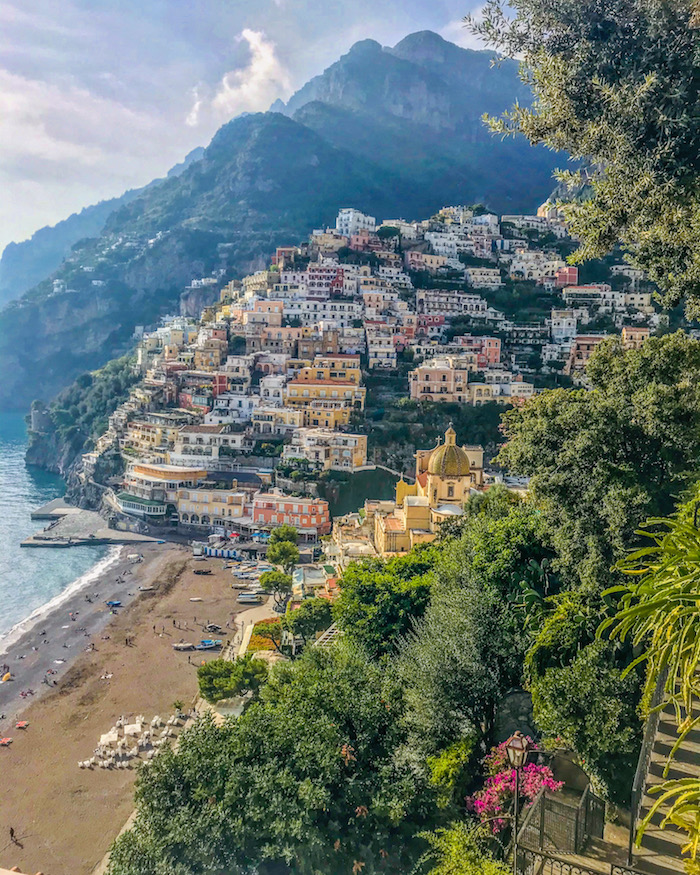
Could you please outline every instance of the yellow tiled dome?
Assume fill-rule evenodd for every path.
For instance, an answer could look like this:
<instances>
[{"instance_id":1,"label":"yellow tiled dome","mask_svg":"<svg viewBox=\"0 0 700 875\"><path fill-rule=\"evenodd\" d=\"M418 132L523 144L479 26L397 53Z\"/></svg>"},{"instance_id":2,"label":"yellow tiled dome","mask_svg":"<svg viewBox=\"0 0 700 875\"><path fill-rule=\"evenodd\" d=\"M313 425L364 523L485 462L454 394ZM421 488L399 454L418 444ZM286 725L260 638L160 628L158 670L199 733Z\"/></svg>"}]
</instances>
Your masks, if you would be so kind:
<instances>
[{"instance_id":1,"label":"yellow tiled dome","mask_svg":"<svg viewBox=\"0 0 700 875\"><path fill-rule=\"evenodd\" d=\"M445 444L439 446L431 453L428 463L428 473L445 477L459 477L468 476L470 472L470 465L467 453L460 447L456 445L456 434L451 425L445 433Z\"/></svg>"}]
</instances>

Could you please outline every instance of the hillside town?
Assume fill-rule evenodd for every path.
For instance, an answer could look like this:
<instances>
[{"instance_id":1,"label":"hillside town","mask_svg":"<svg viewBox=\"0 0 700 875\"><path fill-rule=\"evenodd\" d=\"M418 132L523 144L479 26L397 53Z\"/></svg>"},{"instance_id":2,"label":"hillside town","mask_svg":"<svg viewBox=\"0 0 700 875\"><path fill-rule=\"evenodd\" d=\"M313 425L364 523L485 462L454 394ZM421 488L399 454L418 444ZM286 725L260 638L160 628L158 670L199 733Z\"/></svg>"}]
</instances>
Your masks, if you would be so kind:
<instances>
[{"instance_id":1,"label":"hillside town","mask_svg":"<svg viewBox=\"0 0 700 875\"><path fill-rule=\"evenodd\" d=\"M561 246L571 244L559 209L546 202L534 216L496 215L480 208L448 207L421 223L390 219L380 222L354 208L340 210L334 227L315 230L302 245L277 248L267 268L228 283L216 275L195 280L183 293L183 313L163 318L155 330L138 329L136 361L139 377L128 398L109 418L109 427L83 459L81 478L103 490L102 499L121 525L171 531L223 545L232 539L262 537L277 525L294 525L302 542L315 546L333 532L325 550L342 567L358 556L396 554L435 538L444 519L460 512L470 493L485 490L500 475L490 470L482 448L450 428L434 449L417 448L415 470L391 472L400 477L393 502L369 496L357 513L333 523L328 501L319 494L317 480L325 471L351 474L374 469L364 428L369 378L399 374L404 396L420 404L515 405L533 396L546 380L586 386L586 363L596 346L612 332L621 335L624 346L638 348L661 323L642 273L624 264L610 266L610 281L579 284L578 269L566 263ZM494 305L494 294L517 293L521 286L551 306L541 319L517 318ZM210 301L197 317L186 311L202 296Z\"/></svg>"}]
</instances>

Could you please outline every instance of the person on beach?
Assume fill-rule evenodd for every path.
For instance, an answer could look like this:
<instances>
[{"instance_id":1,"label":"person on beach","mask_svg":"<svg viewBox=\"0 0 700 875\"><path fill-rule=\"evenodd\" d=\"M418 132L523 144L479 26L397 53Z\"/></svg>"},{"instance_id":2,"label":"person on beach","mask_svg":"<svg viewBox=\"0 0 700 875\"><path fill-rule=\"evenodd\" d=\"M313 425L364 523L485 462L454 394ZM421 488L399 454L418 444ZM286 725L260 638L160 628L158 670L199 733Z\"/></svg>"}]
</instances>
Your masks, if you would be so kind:
<instances>
[{"instance_id":1,"label":"person on beach","mask_svg":"<svg viewBox=\"0 0 700 875\"><path fill-rule=\"evenodd\" d=\"M10 839L12 843L16 843L15 831L13 827L9 828Z\"/></svg>"}]
</instances>

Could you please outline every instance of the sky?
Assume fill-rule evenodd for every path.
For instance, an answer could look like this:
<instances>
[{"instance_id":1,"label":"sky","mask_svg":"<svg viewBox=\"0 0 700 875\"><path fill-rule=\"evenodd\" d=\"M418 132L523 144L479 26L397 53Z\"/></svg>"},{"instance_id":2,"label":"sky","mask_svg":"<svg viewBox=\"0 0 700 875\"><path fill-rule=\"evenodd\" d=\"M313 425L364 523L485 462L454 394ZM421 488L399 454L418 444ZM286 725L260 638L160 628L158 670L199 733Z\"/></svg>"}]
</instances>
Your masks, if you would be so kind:
<instances>
[{"instance_id":1,"label":"sky","mask_svg":"<svg viewBox=\"0 0 700 875\"><path fill-rule=\"evenodd\" d=\"M321 72L360 39L371 38L390 46L413 31L430 29L465 47L478 47L460 20L481 3L475 0L103 0L0 0L0 252L8 242L26 239L39 227L54 224L81 208L162 176L194 147L207 144L220 125L242 112L266 110L276 98L286 99L312 76Z\"/></svg>"}]
</instances>

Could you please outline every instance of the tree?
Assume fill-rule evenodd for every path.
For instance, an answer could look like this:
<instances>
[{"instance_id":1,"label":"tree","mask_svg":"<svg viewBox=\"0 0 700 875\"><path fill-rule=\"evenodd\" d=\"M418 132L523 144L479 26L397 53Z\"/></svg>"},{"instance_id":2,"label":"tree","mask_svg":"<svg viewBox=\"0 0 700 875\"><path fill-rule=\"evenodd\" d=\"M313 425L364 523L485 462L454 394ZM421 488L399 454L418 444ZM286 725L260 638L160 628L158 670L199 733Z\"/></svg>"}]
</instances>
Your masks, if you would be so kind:
<instances>
[{"instance_id":1,"label":"tree","mask_svg":"<svg viewBox=\"0 0 700 875\"><path fill-rule=\"evenodd\" d=\"M506 864L495 859L488 851L488 836L483 826L462 822L455 822L446 827L442 827L432 832L425 832L420 835L429 844L429 850L421 859L422 864L432 864L426 875L509 875L511 870Z\"/></svg>"},{"instance_id":2,"label":"tree","mask_svg":"<svg viewBox=\"0 0 700 875\"><path fill-rule=\"evenodd\" d=\"M298 539L298 530L293 526L285 524L272 530L268 544L272 545L281 542L290 542L297 545ZM302 467L308 468L308 462L306 459L298 460Z\"/></svg>"},{"instance_id":3,"label":"tree","mask_svg":"<svg viewBox=\"0 0 700 875\"><path fill-rule=\"evenodd\" d=\"M282 639L282 626L279 620L265 621L259 622L255 625L253 634L260 637L265 640L270 642L278 653L282 653L281 647Z\"/></svg>"},{"instance_id":4,"label":"tree","mask_svg":"<svg viewBox=\"0 0 700 875\"><path fill-rule=\"evenodd\" d=\"M254 658L254 654L247 654L233 661L221 659L215 659L200 666L197 670L200 695L208 701L214 703L222 699L245 695L249 693L257 693L267 676L267 664L262 660Z\"/></svg>"},{"instance_id":5,"label":"tree","mask_svg":"<svg viewBox=\"0 0 700 875\"><path fill-rule=\"evenodd\" d=\"M480 22L470 21L473 30L504 54L521 57L521 73L534 92L533 105L516 107L499 120L491 120L492 128L501 133L523 133L533 144L542 143L584 161L587 169L582 175L586 196L570 201L567 211L572 232L582 241L576 260L601 256L622 240L629 260L640 267L664 290L666 306L672 306L686 293L688 315L700 313L700 71L700 36L697 7L693 0L648 0L644 3L616 0L602 4L594 0L561 0L555 4L544 0L488 0Z\"/></svg>"},{"instance_id":6,"label":"tree","mask_svg":"<svg viewBox=\"0 0 700 875\"><path fill-rule=\"evenodd\" d=\"M333 618L352 640L364 647L371 654L375 656L394 652L401 638L409 632L413 622L423 614L428 603L432 582L431 570L438 552L433 548L419 548L406 555L385 561L380 559L351 564L345 571L340 582L340 595L333 607Z\"/></svg>"},{"instance_id":7,"label":"tree","mask_svg":"<svg viewBox=\"0 0 700 875\"><path fill-rule=\"evenodd\" d=\"M259 579L260 584L266 592L272 593L274 601L279 604L283 601L284 597L292 591L292 577L288 574L278 571L269 571L262 574Z\"/></svg>"},{"instance_id":8,"label":"tree","mask_svg":"<svg viewBox=\"0 0 700 875\"><path fill-rule=\"evenodd\" d=\"M615 581L609 570L636 540L635 531L646 517L662 515L671 511L675 496L686 484L700 452L700 343L679 332L648 341L640 350L624 350L617 338L601 344L589 362L588 373L593 391L548 390L503 415L503 428L507 441L497 461L511 471L531 477L530 494L541 513L557 555L555 565L573 586L577 581L598 592Z\"/></svg>"},{"instance_id":9,"label":"tree","mask_svg":"<svg viewBox=\"0 0 700 875\"><path fill-rule=\"evenodd\" d=\"M492 728L499 699L520 677L521 658L515 659L511 612L496 591L468 579L461 585L438 585L424 616L414 624L414 630L406 636L396 668L407 703L406 719L412 746L422 756L433 756L460 739L488 736Z\"/></svg>"},{"instance_id":10,"label":"tree","mask_svg":"<svg viewBox=\"0 0 700 875\"><path fill-rule=\"evenodd\" d=\"M278 541L268 546L267 559L274 564L281 565L285 574L290 574L299 560L299 551L296 545L290 541Z\"/></svg>"},{"instance_id":11,"label":"tree","mask_svg":"<svg viewBox=\"0 0 700 875\"><path fill-rule=\"evenodd\" d=\"M294 635L302 638L305 644L314 638L318 632L325 631L331 624L331 606L328 600L319 597L304 600L299 607L287 614L282 621L284 628Z\"/></svg>"},{"instance_id":12,"label":"tree","mask_svg":"<svg viewBox=\"0 0 700 875\"><path fill-rule=\"evenodd\" d=\"M635 673L625 675L612 645L606 642L596 641L584 647L566 664L546 668L542 674L531 677L530 685L535 719L540 730L549 736L563 738L577 753L586 772L591 776L596 792L616 803L627 804L636 765L641 737L641 724L636 712L639 701L640 681Z\"/></svg>"},{"instance_id":13,"label":"tree","mask_svg":"<svg viewBox=\"0 0 700 875\"><path fill-rule=\"evenodd\" d=\"M240 718L217 726L206 716L181 735L177 752L165 749L137 777L135 824L116 841L110 860L109 875L200 875L204 872L226 872L235 875L310 875L320 872L400 875L413 869L422 849L414 833L430 827L430 794L422 778L396 755L403 739L401 698L386 689L383 671L354 649L341 644L328 649L309 648L297 662L272 669L270 682Z\"/></svg>"}]
</instances>

